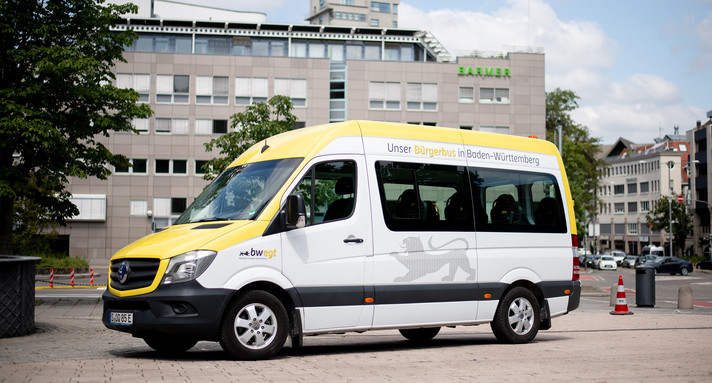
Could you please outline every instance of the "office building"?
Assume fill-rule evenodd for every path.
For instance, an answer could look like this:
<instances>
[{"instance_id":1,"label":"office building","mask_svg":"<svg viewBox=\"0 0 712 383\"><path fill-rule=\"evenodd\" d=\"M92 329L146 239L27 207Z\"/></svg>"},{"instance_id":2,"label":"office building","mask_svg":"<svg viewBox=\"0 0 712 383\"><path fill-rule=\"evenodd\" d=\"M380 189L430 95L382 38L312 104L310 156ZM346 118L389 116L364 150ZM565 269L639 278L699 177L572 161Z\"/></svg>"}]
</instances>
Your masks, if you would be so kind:
<instances>
[{"instance_id":1,"label":"office building","mask_svg":"<svg viewBox=\"0 0 712 383\"><path fill-rule=\"evenodd\" d=\"M452 58L432 34L425 31L381 27L267 23L261 14L208 9L176 2L142 0L140 13L117 20L115 31L134 29L139 38L125 53L126 63L117 63L115 69L117 86L134 88L155 113L150 119L133 121L140 134L117 133L101 140L112 152L125 155L132 161L132 168L117 169L107 181L72 179L69 188L81 213L59 232L68 245L71 256L84 256L94 265L106 265L111 254L133 241L173 222L207 184L200 169L216 153L205 151L203 144L230 131L230 117L255 102L265 101L277 94L291 97L299 127L356 119L364 119L496 132L516 135L545 137L545 56L537 50L503 52L493 55Z\"/></svg>"}]
</instances>

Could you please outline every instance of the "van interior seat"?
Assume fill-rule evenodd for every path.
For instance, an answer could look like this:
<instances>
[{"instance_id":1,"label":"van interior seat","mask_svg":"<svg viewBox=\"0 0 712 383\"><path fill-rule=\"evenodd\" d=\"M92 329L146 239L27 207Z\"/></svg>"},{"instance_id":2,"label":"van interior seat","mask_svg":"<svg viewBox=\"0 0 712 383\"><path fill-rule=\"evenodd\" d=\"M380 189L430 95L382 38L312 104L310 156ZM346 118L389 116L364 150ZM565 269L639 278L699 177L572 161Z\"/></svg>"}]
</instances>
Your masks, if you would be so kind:
<instances>
[{"instance_id":1,"label":"van interior seat","mask_svg":"<svg viewBox=\"0 0 712 383\"><path fill-rule=\"evenodd\" d=\"M354 185L352 177L343 177L336 181L335 189L335 193L342 196L342 197L342 198L334 200L328 207L323 219L323 221L327 221L345 218L349 216L353 210L354 202L353 194L354 192ZM343 197L344 195L350 195L347 197Z\"/></svg>"}]
</instances>

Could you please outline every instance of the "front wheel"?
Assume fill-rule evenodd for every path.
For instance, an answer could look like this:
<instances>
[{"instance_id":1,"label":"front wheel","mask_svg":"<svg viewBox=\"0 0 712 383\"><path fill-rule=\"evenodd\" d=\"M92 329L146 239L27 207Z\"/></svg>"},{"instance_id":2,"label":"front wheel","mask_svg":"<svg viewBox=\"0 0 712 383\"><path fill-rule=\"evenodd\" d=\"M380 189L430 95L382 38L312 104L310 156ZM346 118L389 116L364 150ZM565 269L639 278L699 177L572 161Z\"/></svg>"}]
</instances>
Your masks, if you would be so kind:
<instances>
[{"instance_id":1,"label":"front wheel","mask_svg":"<svg viewBox=\"0 0 712 383\"><path fill-rule=\"evenodd\" d=\"M288 334L289 321L286 309L280 300L273 295L264 291L250 291L242 296L230 307L225 315L221 331L220 344L235 359L250 360L266 359L278 353L284 345Z\"/></svg>"},{"instance_id":2,"label":"front wheel","mask_svg":"<svg viewBox=\"0 0 712 383\"><path fill-rule=\"evenodd\" d=\"M682 276L686 276L688 273L689 272L688 269L683 267L682 269L681 267L680 273Z\"/></svg>"},{"instance_id":3,"label":"front wheel","mask_svg":"<svg viewBox=\"0 0 712 383\"><path fill-rule=\"evenodd\" d=\"M515 287L506 293L497 308L491 327L494 334L499 341L506 343L513 343L517 344L530 342L537 335L540 324L540 315L539 304L535 296L529 289L522 287Z\"/></svg>"},{"instance_id":4,"label":"front wheel","mask_svg":"<svg viewBox=\"0 0 712 383\"><path fill-rule=\"evenodd\" d=\"M405 338L411 341L420 343L428 341L435 337L440 331L440 327L432 327L428 328L402 329L398 330Z\"/></svg>"}]
</instances>

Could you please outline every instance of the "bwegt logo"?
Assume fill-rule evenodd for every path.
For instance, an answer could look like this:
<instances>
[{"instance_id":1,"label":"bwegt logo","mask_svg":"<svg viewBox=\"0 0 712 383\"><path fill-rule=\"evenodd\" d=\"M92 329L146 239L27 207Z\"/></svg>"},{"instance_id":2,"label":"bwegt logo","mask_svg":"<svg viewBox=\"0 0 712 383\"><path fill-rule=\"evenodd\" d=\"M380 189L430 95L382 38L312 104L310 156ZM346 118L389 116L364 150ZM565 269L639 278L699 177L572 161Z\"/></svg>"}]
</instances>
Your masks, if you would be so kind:
<instances>
[{"instance_id":1,"label":"bwegt logo","mask_svg":"<svg viewBox=\"0 0 712 383\"><path fill-rule=\"evenodd\" d=\"M240 252L240 257L264 257L270 259L277 256L276 251L276 249L268 250L264 250L251 248L250 251L248 251Z\"/></svg>"}]
</instances>

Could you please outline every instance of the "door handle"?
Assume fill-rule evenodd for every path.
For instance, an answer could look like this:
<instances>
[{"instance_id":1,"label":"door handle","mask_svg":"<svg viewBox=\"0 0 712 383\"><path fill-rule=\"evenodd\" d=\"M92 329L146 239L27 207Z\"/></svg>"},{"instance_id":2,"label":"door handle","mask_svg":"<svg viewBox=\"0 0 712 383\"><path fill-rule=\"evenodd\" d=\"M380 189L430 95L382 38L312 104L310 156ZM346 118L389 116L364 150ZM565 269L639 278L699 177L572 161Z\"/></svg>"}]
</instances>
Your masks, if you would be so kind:
<instances>
[{"instance_id":1,"label":"door handle","mask_svg":"<svg viewBox=\"0 0 712 383\"><path fill-rule=\"evenodd\" d=\"M352 236L350 236L342 241L345 243L363 243L364 241L364 240L360 238L356 238Z\"/></svg>"}]
</instances>

